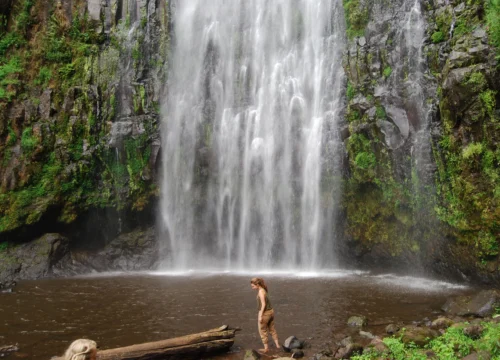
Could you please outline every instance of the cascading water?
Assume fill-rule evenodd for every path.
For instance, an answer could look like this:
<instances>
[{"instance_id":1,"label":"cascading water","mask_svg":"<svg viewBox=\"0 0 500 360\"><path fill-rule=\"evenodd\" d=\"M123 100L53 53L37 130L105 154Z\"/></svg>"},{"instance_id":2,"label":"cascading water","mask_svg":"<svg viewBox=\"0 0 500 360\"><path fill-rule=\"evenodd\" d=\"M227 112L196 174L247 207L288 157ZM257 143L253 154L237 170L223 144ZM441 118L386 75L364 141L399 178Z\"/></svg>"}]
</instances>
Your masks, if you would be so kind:
<instances>
[{"instance_id":1,"label":"cascading water","mask_svg":"<svg viewBox=\"0 0 500 360\"><path fill-rule=\"evenodd\" d=\"M433 177L435 165L432 156L430 126L430 121L435 110L433 103L428 100L435 91L435 86L425 74L426 68L426 58L423 53L425 37L426 23L419 0L407 0L404 4L406 16L399 36L401 45L404 50L401 62L403 66L402 70L404 73L402 82L406 101L406 106L414 133L411 151L412 165L412 177L413 191L417 194L416 197L431 195L428 188L433 185Z\"/></svg>"},{"instance_id":2,"label":"cascading water","mask_svg":"<svg viewBox=\"0 0 500 360\"><path fill-rule=\"evenodd\" d=\"M164 226L162 249L163 267L178 270L195 268L250 269L290 268L315 269L334 264L333 247L335 231L332 227L336 203L335 180L339 175L343 148L338 132L339 111L342 107L344 31L342 3L338 0L212 0L171 1L172 21L172 50L162 128L164 173L162 188L161 213ZM323 184L325 178L331 179L328 187Z\"/></svg>"}]
</instances>

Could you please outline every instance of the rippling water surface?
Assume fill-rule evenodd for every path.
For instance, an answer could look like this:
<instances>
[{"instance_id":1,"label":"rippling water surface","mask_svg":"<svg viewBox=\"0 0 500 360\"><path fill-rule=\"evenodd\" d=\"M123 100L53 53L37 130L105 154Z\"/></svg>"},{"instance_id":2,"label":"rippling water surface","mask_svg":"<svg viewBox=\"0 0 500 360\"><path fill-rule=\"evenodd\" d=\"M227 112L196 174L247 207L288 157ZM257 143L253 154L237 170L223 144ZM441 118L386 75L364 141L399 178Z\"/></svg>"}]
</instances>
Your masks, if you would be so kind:
<instances>
[{"instance_id":1,"label":"rippling water surface","mask_svg":"<svg viewBox=\"0 0 500 360\"><path fill-rule=\"evenodd\" d=\"M256 324L256 293L250 289L249 279L255 274L214 273L208 274L186 273L152 273L148 274L112 274L91 277L29 281L21 282L13 294L0 294L0 345L18 343L21 350L18 356L36 360L62 354L71 341L78 338L89 338L94 340L104 349L163 339L206 330L224 324L243 328L237 333L233 358L239 358L241 349L261 347ZM268 281L270 298L277 312L277 328L281 341L292 334L300 338L309 338L312 346L305 355L311 355L331 340L334 332L342 331L349 316L357 314L365 315L369 321L368 330L379 334L391 322L420 320L427 316L434 317L448 296L472 292L472 289L447 283L414 278L387 275L371 276L362 273L333 272L319 275L314 273L290 274L261 274Z\"/></svg>"}]
</instances>

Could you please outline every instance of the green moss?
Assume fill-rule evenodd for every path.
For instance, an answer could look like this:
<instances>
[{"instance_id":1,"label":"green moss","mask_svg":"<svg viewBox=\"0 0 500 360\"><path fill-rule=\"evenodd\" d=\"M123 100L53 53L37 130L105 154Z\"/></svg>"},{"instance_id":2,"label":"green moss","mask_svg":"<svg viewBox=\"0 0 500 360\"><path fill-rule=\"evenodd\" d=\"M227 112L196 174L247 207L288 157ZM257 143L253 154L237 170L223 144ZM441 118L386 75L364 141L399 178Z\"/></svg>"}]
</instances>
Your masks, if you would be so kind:
<instances>
[{"instance_id":1,"label":"green moss","mask_svg":"<svg viewBox=\"0 0 500 360\"><path fill-rule=\"evenodd\" d=\"M39 73L38 77L34 80L34 84L36 85L40 85L44 87L47 86L47 85L50 80L52 76L52 74L51 70L47 67L41 67Z\"/></svg>"},{"instance_id":2,"label":"green moss","mask_svg":"<svg viewBox=\"0 0 500 360\"><path fill-rule=\"evenodd\" d=\"M386 118L386 114L385 110L383 106L380 105L376 107L376 117L380 119L384 119Z\"/></svg>"},{"instance_id":3,"label":"green moss","mask_svg":"<svg viewBox=\"0 0 500 360\"><path fill-rule=\"evenodd\" d=\"M347 117L348 122L352 122L357 121L361 119L360 113L358 111L354 110L353 110L349 108L348 110Z\"/></svg>"},{"instance_id":4,"label":"green moss","mask_svg":"<svg viewBox=\"0 0 500 360\"><path fill-rule=\"evenodd\" d=\"M357 167L364 169L374 168L375 166L376 159L374 154L372 153L362 152L357 154L354 161Z\"/></svg>"},{"instance_id":5,"label":"green moss","mask_svg":"<svg viewBox=\"0 0 500 360\"><path fill-rule=\"evenodd\" d=\"M369 21L370 8L368 7L368 3L360 0L343 0L343 4L347 27L347 36L351 39L357 36L362 36L367 25Z\"/></svg>"},{"instance_id":6,"label":"green moss","mask_svg":"<svg viewBox=\"0 0 500 360\"><path fill-rule=\"evenodd\" d=\"M458 20L455 24L455 26L453 34L454 37L460 37L471 32L474 29L463 19L458 19Z\"/></svg>"},{"instance_id":7,"label":"green moss","mask_svg":"<svg viewBox=\"0 0 500 360\"><path fill-rule=\"evenodd\" d=\"M11 85L15 85L20 83L18 78L19 74L23 71L23 67L19 58L17 57L13 57L8 60L9 61L0 59L0 100L5 100L10 101L15 94L15 91L11 90Z\"/></svg>"},{"instance_id":8,"label":"green moss","mask_svg":"<svg viewBox=\"0 0 500 360\"><path fill-rule=\"evenodd\" d=\"M485 113L491 117L495 117L496 101L496 96L497 92L489 89L485 91L484 91L479 94L479 97L484 107L485 111Z\"/></svg>"},{"instance_id":9,"label":"green moss","mask_svg":"<svg viewBox=\"0 0 500 360\"><path fill-rule=\"evenodd\" d=\"M346 95L349 100L352 100L356 94L356 91L351 82L348 82L347 86Z\"/></svg>"},{"instance_id":10,"label":"green moss","mask_svg":"<svg viewBox=\"0 0 500 360\"><path fill-rule=\"evenodd\" d=\"M468 75L465 79L464 85L470 88L473 92L478 92L482 90L487 86L487 82L485 77L483 73L479 72L472 72L472 73Z\"/></svg>"},{"instance_id":11,"label":"green moss","mask_svg":"<svg viewBox=\"0 0 500 360\"><path fill-rule=\"evenodd\" d=\"M452 6L448 6L436 16L435 21L437 26L439 30L438 31L442 33L445 38L443 39L447 39L453 20L453 11L451 7Z\"/></svg>"},{"instance_id":12,"label":"green moss","mask_svg":"<svg viewBox=\"0 0 500 360\"><path fill-rule=\"evenodd\" d=\"M489 41L497 50L497 54L500 54L500 0L491 0L485 2L486 18L487 26L489 37Z\"/></svg>"},{"instance_id":13,"label":"green moss","mask_svg":"<svg viewBox=\"0 0 500 360\"><path fill-rule=\"evenodd\" d=\"M465 159L469 159L476 156L480 155L483 151L483 145L480 143L472 143L463 149L462 153L462 157Z\"/></svg>"},{"instance_id":14,"label":"green moss","mask_svg":"<svg viewBox=\"0 0 500 360\"><path fill-rule=\"evenodd\" d=\"M384 68L383 72L383 76L386 78L388 78L392 73L392 68L389 66L388 66Z\"/></svg>"},{"instance_id":15,"label":"green moss","mask_svg":"<svg viewBox=\"0 0 500 360\"><path fill-rule=\"evenodd\" d=\"M34 135L33 137L32 128L28 127L23 130L23 131L21 139L21 147L26 154L30 154L38 145L39 141L38 140Z\"/></svg>"},{"instance_id":16,"label":"green moss","mask_svg":"<svg viewBox=\"0 0 500 360\"><path fill-rule=\"evenodd\" d=\"M9 126L8 129L8 134L7 143L6 141L7 146L12 146L16 144L17 140L17 136L13 129Z\"/></svg>"},{"instance_id":17,"label":"green moss","mask_svg":"<svg viewBox=\"0 0 500 360\"><path fill-rule=\"evenodd\" d=\"M445 36L443 32L441 31L436 31L438 32L434 32L431 36L431 39L433 43L439 43L445 40Z\"/></svg>"}]
</instances>

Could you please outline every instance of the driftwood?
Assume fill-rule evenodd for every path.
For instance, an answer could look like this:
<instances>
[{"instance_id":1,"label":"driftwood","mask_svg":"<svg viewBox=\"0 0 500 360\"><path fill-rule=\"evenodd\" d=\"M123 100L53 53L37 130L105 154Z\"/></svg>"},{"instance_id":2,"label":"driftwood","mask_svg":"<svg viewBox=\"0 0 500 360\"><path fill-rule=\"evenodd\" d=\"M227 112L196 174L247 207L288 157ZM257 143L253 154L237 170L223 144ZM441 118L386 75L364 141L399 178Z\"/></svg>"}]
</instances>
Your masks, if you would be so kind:
<instances>
[{"instance_id":1,"label":"driftwood","mask_svg":"<svg viewBox=\"0 0 500 360\"><path fill-rule=\"evenodd\" d=\"M0 357L2 357L8 353L16 352L19 351L19 348L16 343L16 345L11 345L1 346L0 344Z\"/></svg>"},{"instance_id":2,"label":"driftwood","mask_svg":"<svg viewBox=\"0 0 500 360\"><path fill-rule=\"evenodd\" d=\"M212 354L229 350L234 342L235 332L239 329L231 329L226 325L218 328L195 334L164 340L99 351L97 354L97 360L142 360L165 359L188 359L190 358L199 359L201 355Z\"/></svg>"}]
</instances>

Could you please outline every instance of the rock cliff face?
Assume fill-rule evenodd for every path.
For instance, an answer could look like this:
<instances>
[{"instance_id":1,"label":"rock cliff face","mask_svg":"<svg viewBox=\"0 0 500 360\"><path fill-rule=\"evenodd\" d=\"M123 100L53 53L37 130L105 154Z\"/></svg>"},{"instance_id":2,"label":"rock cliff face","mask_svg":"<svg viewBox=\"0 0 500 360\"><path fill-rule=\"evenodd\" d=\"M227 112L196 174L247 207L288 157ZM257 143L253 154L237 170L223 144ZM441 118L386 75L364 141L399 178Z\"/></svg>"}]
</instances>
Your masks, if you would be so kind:
<instances>
[{"instance_id":1,"label":"rock cliff face","mask_svg":"<svg viewBox=\"0 0 500 360\"><path fill-rule=\"evenodd\" d=\"M498 50L498 11L483 1L414 1L344 0L348 45L343 61L347 78L345 120L341 133L347 150L342 204L345 241L337 246L345 263L367 266L431 269L437 273L491 282L500 282L499 237L499 111L498 107L500 78L495 56ZM143 258L129 251L131 240L122 234L123 250L111 239L121 233L127 233L138 225L152 225L158 187L157 174L160 162L159 112L167 64L169 44L169 2L164 0L14 0L0 3L0 255L17 254L16 246L47 233L60 232L65 256L58 257L57 264L40 266L42 276L69 271L116 269L124 270L152 267L156 262L153 230L136 230L137 238L149 239L140 247ZM101 254L90 262L87 250Z\"/></svg>"},{"instance_id":2,"label":"rock cliff face","mask_svg":"<svg viewBox=\"0 0 500 360\"><path fill-rule=\"evenodd\" d=\"M8 18L7 32L2 35L0 54L2 64L0 98L0 148L2 156L0 167L0 232L4 234L26 225L37 223L47 215L61 223L70 223L85 210L96 208L130 208L141 211L158 189L154 183L159 149L158 119L160 90L165 78L165 62L168 43L168 4L163 1L35 1L14 1Z\"/></svg>"},{"instance_id":3,"label":"rock cliff face","mask_svg":"<svg viewBox=\"0 0 500 360\"><path fill-rule=\"evenodd\" d=\"M345 199L347 247L344 254L350 259L354 256L360 263L399 266L431 269L441 273L486 281L500 280L498 226L498 154L498 101L499 74L496 63L492 21L498 12L481 1L470 2L418 1L395 1L389 5L378 1L344 1L350 46L345 58L345 68L349 81L347 86L346 145L349 161L349 175L346 180Z\"/></svg>"}]
</instances>

